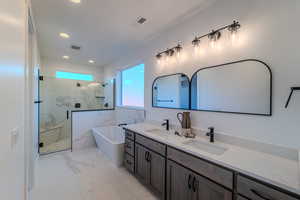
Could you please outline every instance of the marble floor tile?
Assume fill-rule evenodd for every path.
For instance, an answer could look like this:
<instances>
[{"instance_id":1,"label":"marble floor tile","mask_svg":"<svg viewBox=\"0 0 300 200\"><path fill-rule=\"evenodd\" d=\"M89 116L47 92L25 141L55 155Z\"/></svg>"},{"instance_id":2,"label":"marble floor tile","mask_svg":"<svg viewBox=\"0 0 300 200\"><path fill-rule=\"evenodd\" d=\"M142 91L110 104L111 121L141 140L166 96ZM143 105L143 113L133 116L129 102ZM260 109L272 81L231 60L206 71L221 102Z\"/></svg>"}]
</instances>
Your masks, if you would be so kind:
<instances>
[{"instance_id":1,"label":"marble floor tile","mask_svg":"<svg viewBox=\"0 0 300 200\"><path fill-rule=\"evenodd\" d=\"M156 198L130 174L123 168L117 168L101 153L95 148L90 148L83 150L78 150L74 152L62 152L51 155L43 156L38 160L36 170L36 179L35 186L32 192L32 199L35 200L112 200L156 200Z\"/></svg>"}]
</instances>

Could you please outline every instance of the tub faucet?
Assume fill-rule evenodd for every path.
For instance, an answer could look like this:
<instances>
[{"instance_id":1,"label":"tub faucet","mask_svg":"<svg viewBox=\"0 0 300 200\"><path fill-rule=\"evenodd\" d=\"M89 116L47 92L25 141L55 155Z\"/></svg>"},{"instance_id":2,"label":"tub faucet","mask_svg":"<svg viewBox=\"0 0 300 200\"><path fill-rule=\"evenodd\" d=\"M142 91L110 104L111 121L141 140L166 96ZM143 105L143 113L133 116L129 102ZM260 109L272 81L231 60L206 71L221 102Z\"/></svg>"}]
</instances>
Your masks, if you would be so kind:
<instances>
[{"instance_id":1,"label":"tub faucet","mask_svg":"<svg viewBox=\"0 0 300 200\"><path fill-rule=\"evenodd\" d=\"M207 132L206 135L210 137L210 142L213 143L214 143L214 134L215 136L214 131L214 127L210 127L208 128L209 130L208 134Z\"/></svg>"},{"instance_id":2,"label":"tub faucet","mask_svg":"<svg viewBox=\"0 0 300 200\"><path fill-rule=\"evenodd\" d=\"M166 130L169 131L169 120L167 119L165 119L163 124L162 125L162 126L166 126Z\"/></svg>"}]
</instances>

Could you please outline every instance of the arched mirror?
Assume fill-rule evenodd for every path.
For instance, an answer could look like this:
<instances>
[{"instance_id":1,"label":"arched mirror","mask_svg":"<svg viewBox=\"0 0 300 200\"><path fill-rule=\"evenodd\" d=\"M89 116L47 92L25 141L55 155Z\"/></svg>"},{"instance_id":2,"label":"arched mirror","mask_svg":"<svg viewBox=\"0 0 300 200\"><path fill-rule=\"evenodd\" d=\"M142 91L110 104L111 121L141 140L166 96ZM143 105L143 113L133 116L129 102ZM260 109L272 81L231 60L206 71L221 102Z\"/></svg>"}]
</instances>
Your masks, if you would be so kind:
<instances>
[{"instance_id":1,"label":"arched mirror","mask_svg":"<svg viewBox=\"0 0 300 200\"><path fill-rule=\"evenodd\" d=\"M153 83L152 92L152 103L153 107L165 108L182 109L188 109L190 108L189 103L189 97L190 85L189 78L184 74L179 73L181 74L176 74L164 76L161 76L155 79Z\"/></svg>"},{"instance_id":2,"label":"arched mirror","mask_svg":"<svg viewBox=\"0 0 300 200\"><path fill-rule=\"evenodd\" d=\"M192 76L191 83L191 109L194 110L221 112L245 114L262 115L272 116L272 74L270 69L267 64L259 60L249 59L220 65L211 67L203 68L199 70Z\"/></svg>"}]
</instances>

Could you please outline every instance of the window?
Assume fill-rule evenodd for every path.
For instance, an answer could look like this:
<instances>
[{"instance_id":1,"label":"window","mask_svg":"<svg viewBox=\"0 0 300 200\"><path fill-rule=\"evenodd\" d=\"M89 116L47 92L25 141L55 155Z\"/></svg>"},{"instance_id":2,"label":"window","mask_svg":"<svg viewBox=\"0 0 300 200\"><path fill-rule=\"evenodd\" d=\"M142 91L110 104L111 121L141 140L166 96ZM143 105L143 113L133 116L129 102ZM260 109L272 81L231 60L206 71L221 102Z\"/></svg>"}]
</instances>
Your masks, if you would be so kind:
<instances>
[{"instance_id":1,"label":"window","mask_svg":"<svg viewBox=\"0 0 300 200\"><path fill-rule=\"evenodd\" d=\"M141 64L122 71L121 74L121 106L142 107L144 107L144 64Z\"/></svg>"},{"instance_id":2,"label":"window","mask_svg":"<svg viewBox=\"0 0 300 200\"><path fill-rule=\"evenodd\" d=\"M65 79L79 80L88 81L92 81L94 80L93 75L87 74L74 73L68 72L56 71L56 78Z\"/></svg>"}]
</instances>

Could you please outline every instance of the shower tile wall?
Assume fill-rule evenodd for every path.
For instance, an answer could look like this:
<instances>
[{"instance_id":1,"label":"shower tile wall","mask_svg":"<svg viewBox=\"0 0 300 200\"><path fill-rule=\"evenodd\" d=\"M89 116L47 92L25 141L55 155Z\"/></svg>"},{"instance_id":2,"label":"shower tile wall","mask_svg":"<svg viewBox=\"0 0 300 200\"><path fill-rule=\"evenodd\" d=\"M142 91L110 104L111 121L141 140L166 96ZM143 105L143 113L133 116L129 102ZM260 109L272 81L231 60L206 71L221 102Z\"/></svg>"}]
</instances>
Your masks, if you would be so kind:
<instances>
[{"instance_id":1,"label":"shower tile wall","mask_svg":"<svg viewBox=\"0 0 300 200\"><path fill-rule=\"evenodd\" d=\"M122 107L117 107L116 110L116 122L119 123L125 123L129 124L134 123L139 123L144 121L145 119L145 110L137 109Z\"/></svg>"}]
</instances>

